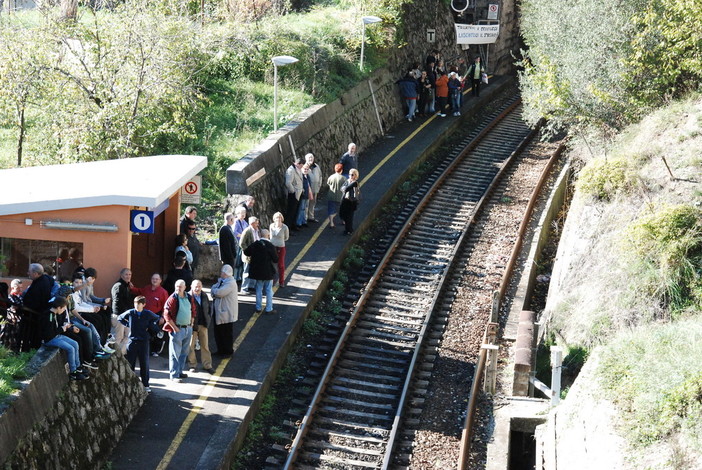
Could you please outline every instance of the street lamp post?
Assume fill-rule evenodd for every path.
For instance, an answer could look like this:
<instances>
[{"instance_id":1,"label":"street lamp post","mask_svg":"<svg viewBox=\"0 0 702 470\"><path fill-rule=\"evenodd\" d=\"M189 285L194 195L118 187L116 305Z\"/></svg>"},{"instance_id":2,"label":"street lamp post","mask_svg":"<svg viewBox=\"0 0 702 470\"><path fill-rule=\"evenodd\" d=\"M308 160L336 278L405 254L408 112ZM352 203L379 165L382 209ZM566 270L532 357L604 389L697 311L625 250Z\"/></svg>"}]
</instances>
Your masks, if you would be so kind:
<instances>
[{"instance_id":1,"label":"street lamp post","mask_svg":"<svg viewBox=\"0 0 702 470\"><path fill-rule=\"evenodd\" d=\"M292 64L299 61L297 58L290 56L274 56L272 60L274 67L274 131L276 131L278 127L277 116L277 67Z\"/></svg>"},{"instance_id":2,"label":"street lamp post","mask_svg":"<svg viewBox=\"0 0 702 470\"><path fill-rule=\"evenodd\" d=\"M364 54L365 39L365 35L366 25L369 24L377 23L382 21L382 19L376 16L363 16L362 21L363 26L360 60L360 70L363 70Z\"/></svg>"}]
</instances>

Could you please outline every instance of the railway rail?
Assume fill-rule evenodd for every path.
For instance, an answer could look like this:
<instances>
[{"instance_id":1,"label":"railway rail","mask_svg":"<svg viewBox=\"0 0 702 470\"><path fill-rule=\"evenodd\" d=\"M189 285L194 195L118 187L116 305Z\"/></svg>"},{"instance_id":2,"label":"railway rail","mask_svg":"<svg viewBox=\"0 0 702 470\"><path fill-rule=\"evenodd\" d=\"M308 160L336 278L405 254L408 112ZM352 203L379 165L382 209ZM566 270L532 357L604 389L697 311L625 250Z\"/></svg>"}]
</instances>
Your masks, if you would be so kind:
<instances>
[{"instance_id":1,"label":"railway rail","mask_svg":"<svg viewBox=\"0 0 702 470\"><path fill-rule=\"evenodd\" d=\"M517 101L505 110L449 162L439 168L426 184L426 196L419 201L394 239L364 290L332 354L288 455L284 468L386 468L397 464L393 455L405 410L419 399L409 395L422 375L419 358L428 342L429 323L454 260L486 194L511 159L525 144L533 133L520 118L520 105Z\"/></svg>"}]
</instances>

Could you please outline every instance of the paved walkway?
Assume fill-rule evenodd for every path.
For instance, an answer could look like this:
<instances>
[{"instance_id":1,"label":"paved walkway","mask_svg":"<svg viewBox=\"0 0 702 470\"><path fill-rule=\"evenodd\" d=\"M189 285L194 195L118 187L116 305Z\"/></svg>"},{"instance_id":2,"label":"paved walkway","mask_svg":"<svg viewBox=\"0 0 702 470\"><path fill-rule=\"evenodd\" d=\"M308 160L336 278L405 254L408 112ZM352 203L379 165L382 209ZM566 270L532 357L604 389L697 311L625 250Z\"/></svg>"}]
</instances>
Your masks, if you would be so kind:
<instances>
[{"instance_id":1,"label":"paved walkway","mask_svg":"<svg viewBox=\"0 0 702 470\"><path fill-rule=\"evenodd\" d=\"M341 252L361 234L364 223L375 206L407 169L422 157L444 135L461 124L463 119L472 112L479 112L482 106L512 81L506 78L494 78L478 99L466 95L463 108L463 118L435 116L402 123L369 148L358 142L360 152L359 168L363 198L355 217L356 231L352 237L342 236L342 228L330 229L325 221L326 203L317 204L317 219L325 222L313 225L291 236L287 246L288 279L286 287L277 291L274 299L276 314L254 314L254 296L239 296L239 321L235 323L235 354L230 358L214 359L215 375L198 370L182 383L171 383L168 379L167 351L151 361L151 394L124 434L110 458L113 470L152 469L199 469L230 468L232 450L244 437L246 425L252 417L251 405L260 400L274 378L269 371L285 359L285 348L290 339L290 333L300 325L317 298L317 288ZM346 150L339 148L339 156Z\"/></svg>"}]
</instances>

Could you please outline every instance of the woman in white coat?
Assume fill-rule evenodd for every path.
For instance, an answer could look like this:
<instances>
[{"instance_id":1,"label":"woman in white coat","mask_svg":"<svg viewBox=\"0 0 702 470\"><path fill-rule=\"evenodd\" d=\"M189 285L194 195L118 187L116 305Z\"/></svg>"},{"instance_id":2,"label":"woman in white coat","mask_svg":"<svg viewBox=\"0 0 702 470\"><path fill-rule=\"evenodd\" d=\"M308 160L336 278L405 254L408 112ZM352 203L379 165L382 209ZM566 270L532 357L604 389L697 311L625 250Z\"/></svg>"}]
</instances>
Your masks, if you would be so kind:
<instances>
[{"instance_id":1,"label":"woman in white coat","mask_svg":"<svg viewBox=\"0 0 702 470\"><path fill-rule=\"evenodd\" d=\"M211 293L214 299L214 337L217 348L216 356L230 356L233 352L233 323L238 320L238 286L233 275L233 269L230 265L226 264L222 266L219 280L211 289Z\"/></svg>"}]
</instances>

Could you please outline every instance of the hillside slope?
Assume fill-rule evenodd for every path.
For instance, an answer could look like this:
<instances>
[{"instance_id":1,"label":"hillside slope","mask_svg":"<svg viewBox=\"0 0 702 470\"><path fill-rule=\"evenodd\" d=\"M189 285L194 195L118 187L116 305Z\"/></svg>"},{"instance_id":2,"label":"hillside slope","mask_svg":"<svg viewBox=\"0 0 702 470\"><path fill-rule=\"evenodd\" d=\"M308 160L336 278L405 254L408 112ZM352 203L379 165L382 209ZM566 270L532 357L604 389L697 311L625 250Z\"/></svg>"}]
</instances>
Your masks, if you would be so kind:
<instances>
[{"instance_id":1,"label":"hillside slope","mask_svg":"<svg viewBox=\"0 0 702 470\"><path fill-rule=\"evenodd\" d=\"M558 468L601 468L597 462L610 462L608 468L702 469L699 415L702 407L702 319L699 314L702 285L702 101L698 96L664 107L626 130L610 143L581 142L572 149L572 157L583 162L555 263L545 314L549 339L567 348L583 347L590 351L597 350L596 361L587 364L558 412ZM609 446L598 446L604 435Z\"/></svg>"}]
</instances>

